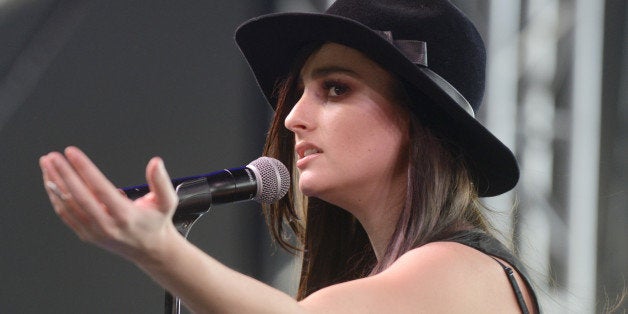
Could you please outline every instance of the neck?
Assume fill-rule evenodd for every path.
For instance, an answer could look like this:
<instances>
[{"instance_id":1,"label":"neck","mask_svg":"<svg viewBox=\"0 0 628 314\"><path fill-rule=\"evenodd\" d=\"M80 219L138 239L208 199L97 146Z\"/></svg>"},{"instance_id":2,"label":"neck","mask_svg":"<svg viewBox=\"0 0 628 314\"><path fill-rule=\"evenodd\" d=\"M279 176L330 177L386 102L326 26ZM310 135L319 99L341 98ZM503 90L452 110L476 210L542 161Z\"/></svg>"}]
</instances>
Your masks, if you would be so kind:
<instances>
[{"instance_id":1,"label":"neck","mask_svg":"<svg viewBox=\"0 0 628 314\"><path fill-rule=\"evenodd\" d=\"M397 225L398 220L404 205L403 202L398 202L380 207L372 209L371 214L357 217L367 233L376 257L378 261L381 261L385 254Z\"/></svg>"},{"instance_id":2,"label":"neck","mask_svg":"<svg viewBox=\"0 0 628 314\"><path fill-rule=\"evenodd\" d=\"M397 223L405 204L405 182L402 183L396 187L403 186L403 188L394 188L376 193L361 193L356 195L367 196L352 200L342 204L336 204L354 215L366 232L378 262L382 260L396 227Z\"/></svg>"}]
</instances>

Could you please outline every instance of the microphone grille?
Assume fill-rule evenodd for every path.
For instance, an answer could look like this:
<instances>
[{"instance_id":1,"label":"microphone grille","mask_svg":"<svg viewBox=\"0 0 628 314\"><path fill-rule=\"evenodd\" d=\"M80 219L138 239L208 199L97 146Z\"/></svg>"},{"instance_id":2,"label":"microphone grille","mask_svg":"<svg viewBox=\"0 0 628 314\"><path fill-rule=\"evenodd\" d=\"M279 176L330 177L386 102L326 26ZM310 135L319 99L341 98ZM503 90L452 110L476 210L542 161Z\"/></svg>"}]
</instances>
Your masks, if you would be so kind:
<instances>
[{"instance_id":1,"label":"microphone grille","mask_svg":"<svg viewBox=\"0 0 628 314\"><path fill-rule=\"evenodd\" d=\"M290 184L290 175L285 165L278 160L270 157L263 156L251 162L247 167L254 171L256 175L257 185L257 195L252 199L258 202L265 204L271 204L282 198L288 191Z\"/></svg>"}]
</instances>

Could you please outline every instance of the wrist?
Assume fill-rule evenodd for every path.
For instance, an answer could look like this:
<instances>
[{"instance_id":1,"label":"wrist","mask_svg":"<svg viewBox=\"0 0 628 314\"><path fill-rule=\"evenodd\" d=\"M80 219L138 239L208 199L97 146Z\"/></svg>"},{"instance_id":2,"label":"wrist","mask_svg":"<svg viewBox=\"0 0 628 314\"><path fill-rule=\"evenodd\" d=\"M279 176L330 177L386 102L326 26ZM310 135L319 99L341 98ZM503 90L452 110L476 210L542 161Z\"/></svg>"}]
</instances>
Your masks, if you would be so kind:
<instances>
[{"instance_id":1,"label":"wrist","mask_svg":"<svg viewBox=\"0 0 628 314\"><path fill-rule=\"evenodd\" d=\"M133 263L134 263L141 268L146 269L159 268L168 263L176 253L176 250L181 248L187 240L178 232L173 224L167 224L169 225L165 228L148 243L141 248L137 253L130 257Z\"/></svg>"}]
</instances>

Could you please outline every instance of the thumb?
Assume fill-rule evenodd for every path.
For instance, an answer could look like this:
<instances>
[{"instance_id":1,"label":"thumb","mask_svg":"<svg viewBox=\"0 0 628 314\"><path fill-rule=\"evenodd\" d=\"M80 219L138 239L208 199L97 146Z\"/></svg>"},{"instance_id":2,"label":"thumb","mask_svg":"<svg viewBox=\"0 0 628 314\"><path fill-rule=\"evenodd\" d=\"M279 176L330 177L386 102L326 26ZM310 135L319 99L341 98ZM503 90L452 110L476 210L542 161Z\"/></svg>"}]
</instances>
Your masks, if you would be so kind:
<instances>
[{"instance_id":1,"label":"thumb","mask_svg":"<svg viewBox=\"0 0 628 314\"><path fill-rule=\"evenodd\" d=\"M172 211L176 208L178 202L178 198L175 191L162 159L158 157L153 157L147 165L146 176L150 190L154 196L156 204L159 210L165 213Z\"/></svg>"}]
</instances>

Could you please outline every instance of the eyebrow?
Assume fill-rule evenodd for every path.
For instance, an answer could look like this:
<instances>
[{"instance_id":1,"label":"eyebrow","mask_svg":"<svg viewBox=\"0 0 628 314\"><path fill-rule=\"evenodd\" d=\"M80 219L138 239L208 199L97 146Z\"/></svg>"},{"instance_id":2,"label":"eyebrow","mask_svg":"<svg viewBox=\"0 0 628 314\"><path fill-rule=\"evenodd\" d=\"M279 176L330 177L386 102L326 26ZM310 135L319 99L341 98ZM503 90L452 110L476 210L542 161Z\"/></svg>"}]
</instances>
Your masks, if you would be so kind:
<instances>
[{"instance_id":1,"label":"eyebrow","mask_svg":"<svg viewBox=\"0 0 628 314\"><path fill-rule=\"evenodd\" d=\"M361 76L358 73L353 70L343 67L339 66L335 66L331 65L333 66L326 66L314 69L311 73L311 77L315 79L318 78L334 73L341 73L349 75L350 76L357 77Z\"/></svg>"}]
</instances>

